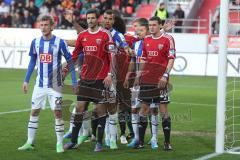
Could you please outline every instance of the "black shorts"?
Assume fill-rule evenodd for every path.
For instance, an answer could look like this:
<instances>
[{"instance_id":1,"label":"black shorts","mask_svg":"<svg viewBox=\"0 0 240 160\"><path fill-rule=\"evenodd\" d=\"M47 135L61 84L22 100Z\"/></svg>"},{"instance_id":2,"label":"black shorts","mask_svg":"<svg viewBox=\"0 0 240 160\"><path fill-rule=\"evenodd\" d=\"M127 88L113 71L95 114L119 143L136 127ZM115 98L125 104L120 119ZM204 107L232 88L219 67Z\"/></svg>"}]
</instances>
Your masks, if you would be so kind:
<instances>
[{"instance_id":1,"label":"black shorts","mask_svg":"<svg viewBox=\"0 0 240 160\"><path fill-rule=\"evenodd\" d=\"M115 96L113 92L108 89L104 87L103 80L80 80L78 84L78 90L77 101L84 101L98 103L111 103L112 99L115 99Z\"/></svg>"},{"instance_id":2,"label":"black shorts","mask_svg":"<svg viewBox=\"0 0 240 160\"><path fill-rule=\"evenodd\" d=\"M158 104L168 104L170 102L167 89L163 89L163 90L158 88L157 86L149 85L141 85L140 88L140 92L139 97L140 101L145 102L149 104L153 103Z\"/></svg>"}]
</instances>

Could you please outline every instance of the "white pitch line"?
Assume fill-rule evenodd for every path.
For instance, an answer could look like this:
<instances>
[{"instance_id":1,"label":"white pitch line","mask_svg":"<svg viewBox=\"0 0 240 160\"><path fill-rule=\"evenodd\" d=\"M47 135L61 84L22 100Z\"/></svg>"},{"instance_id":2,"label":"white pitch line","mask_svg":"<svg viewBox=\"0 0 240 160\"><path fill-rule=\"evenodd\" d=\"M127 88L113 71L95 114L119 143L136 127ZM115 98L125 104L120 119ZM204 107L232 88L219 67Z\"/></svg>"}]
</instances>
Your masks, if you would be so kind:
<instances>
[{"instance_id":1,"label":"white pitch line","mask_svg":"<svg viewBox=\"0 0 240 160\"><path fill-rule=\"evenodd\" d=\"M14 113L26 112L31 110L29 107L28 109L24 109L12 111L2 112L0 112L0 115L2 115Z\"/></svg>"},{"instance_id":2,"label":"white pitch line","mask_svg":"<svg viewBox=\"0 0 240 160\"><path fill-rule=\"evenodd\" d=\"M207 160L214 157L221 155L223 153L213 153L206 155L196 159L194 160Z\"/></svg>"},{"instance_id":3,"label":"white pitch line","mask_svg":"<svg viewBox=\"0 0 240 160\"><path fill-rule=\"evenodd\" d=\"M180 102L170 102L173 104L187 105L190 106L201 106L212 107L217 105L214 104L209 104L195 103ZM2 115L14 113L26 112L31 110L31 108L27 109L24 109L12 111L2 112L0 112L0 115ZM50 108L48 107L47 107L45 108Z\"/></svg>"},{"instance_id":4,"label":"white pitch line","mask_svg":"<svg viewBox=\"0 0 240 160\"><path fill-rule=\"evenodd\" d=\"M179 104L183 105L196 106L202 106L213 107L217 105L215 104L208 104L198 103L194 103L180 102L173 102L175 101L169 103L172 104L170 103L175 104Z\"/></svg>"}]
</instances>

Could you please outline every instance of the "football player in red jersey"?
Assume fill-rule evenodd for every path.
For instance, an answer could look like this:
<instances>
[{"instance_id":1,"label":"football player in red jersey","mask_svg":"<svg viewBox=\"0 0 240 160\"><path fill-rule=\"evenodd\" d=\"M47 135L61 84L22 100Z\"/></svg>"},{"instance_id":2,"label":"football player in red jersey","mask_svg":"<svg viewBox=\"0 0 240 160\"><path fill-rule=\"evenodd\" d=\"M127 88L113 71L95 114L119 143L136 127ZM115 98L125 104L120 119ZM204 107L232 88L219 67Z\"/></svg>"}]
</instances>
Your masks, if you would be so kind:
<instances>
[{"instance_id":1,"label":"football player in red jersey","mask_svg":"<svg viewBox=\"0 0 240 160\"><path fill-rule=\"evenodd\" d=\"M160 31L161 22L160 18L156 17L152 17L149 21L149 30L151 35L145 37L143 44L143 50L142 57L141 61L140 70L137 74L136 82L140 82L140 93L139 97L141 101L141 113L144 113L143 109L150 108L151 114L152 130L152 134L151 145L152 149L158 149L157 138L158 114L157 109L159 105L162 118L162 124L164 135L165 140L164 145L165 150L172 150L170 143L171 120L168 112L168 106L169 100L167 88L167 85L169 81L169 74L173 66L175 55L175 46L173 38L167 34L162 34ZM139 129L139 133L140 143L139 148L143 147L144 137L145 132L147 125L147 115L140 115Z\"/></svg>"},{"instance_id":2,"label":"football player in red jersey","mask_svg":"<svg viewBox=\"0 0 240 160\"><path fill-rule=\"evenodd\" d=\"M79 33L73 53L72 58L75 62L77 60L80 53L84 54L84 58L81 71L81 80L79 86L79 90L77 98L76 114L74 116L74 126L72 132L71 142L65 144L65 149L73 149L78 147L77 143L78 133L81 127L83 118L84 111L90 102L94 102L96 105L97 114L98 118L98 133L97 142L95 147L95 151L102 151L102 142L104 131L106 119L106 105L108 102L108 100L114 98L112 93L109 92L109 89L112 84L112 73L111 69L112 61L112 55L114 52L114 47L113 43L112 38L109 32L98 25L99 11L96 9L89 9L86 14L87 21L88 25L88 29L83 31Z\"/></svg>"}]
</instances>

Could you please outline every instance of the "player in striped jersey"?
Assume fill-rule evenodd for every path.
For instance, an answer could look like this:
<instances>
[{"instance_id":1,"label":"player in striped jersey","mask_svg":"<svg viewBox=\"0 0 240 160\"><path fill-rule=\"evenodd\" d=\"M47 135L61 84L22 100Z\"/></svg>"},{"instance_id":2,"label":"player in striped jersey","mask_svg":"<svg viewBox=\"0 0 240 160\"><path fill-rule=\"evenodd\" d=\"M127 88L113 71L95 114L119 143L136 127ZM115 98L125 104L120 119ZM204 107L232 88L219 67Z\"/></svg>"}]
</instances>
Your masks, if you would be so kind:
<instances>
[{"instance_id":1,"label":"player in striped jersey","mask_svg":"<svg viewBox=\"0 0 240 160\"><path fill-rule=\"evenodd\" d=\"M139 67L140 59L142 55L142 45L144 37L149 34L148 29L148 20L144 18L139 18L138 21L139 25L137 29L137 33L139 40L134 43L133 46L134 51L136 54L136 59L132 59L132 61L130 65L130 73L134 71L133 67L134 69L135 67L136 72L139 71ZM133 148L137 147L139 144L139 131L138 127L139 119L139 113L140 103L138 100L139 90L140 88L138 84L137 86L133 86L131 89L132 93L132 99L131 97L132 103L132 108L131 112L132 124L134 133L134 137L130 143L126 146ZM148 110L145 110L146 113L148 113ZM126 75L129 76L129 73ZM136 60L136 64L135 62Z\"/></svg>"},{"instance_id":2,"label":"player in striped jersey","mask_svg":"<svg viewBox=\"0 0 240 160\"><path fill-rule=\"evenodd\" d=\"M117 68L119 55L122 54L132 55L132 51L131 49L126 42L125 38L124 38L123 34L114 29L113 26L115 19L115 15L113 11L114 10L106 10L103 16L103 23L104 27L110 31L113 38L114 43L116 47L116 53L119 53L115 56L113 56L114 62L115 62L113 70L115 71L114 74L115 79L116 81L113 87L118 97L119 97L122 91L118 86L119 86L118 81L118 72L119 72ZM109 118L110 119L106 121L105 134L105 144L108 146L110 146L110 149L117 149L116 139L117 135L117 123L118 121L117 106L115 102L114 103L110 103L108 107ZM118 104L120 101L122 100L118 100Z\"/></svg>"},{"instance_id":3,"label":"player in striped jersey","mask_svg":"<svg viewBox=\"0 0 240 160\"><path fill-rule=\"evenodd\" d=\"M64 123L62 116L61 106L62 98L61 90L63 85L62 81L61 68L62 70L61 62L63 55L71 67L71 74L74 92L77 84L76 79L73 63L71 63L71 56L69 52L65 42L61 39L51 34L54 27L54 21L52 17L47 15L42 15L39 19L42 36L33 40L31 44L29 55L31 58L23 85L23 90L26 94L28 90L28 84L32 73L36 64L37 64L37 76L32 97L32 106L29 123L28 124L28 140L23 146L18 148L18 150L29 150L34 149L33 142L34 144L35 135L38 125L39 115L41 108L45 107L47 97L52 110L55 112L55 129L57 137L56 151L59 153L64 152L63 145Z\"/></svg>"}]
</instances>

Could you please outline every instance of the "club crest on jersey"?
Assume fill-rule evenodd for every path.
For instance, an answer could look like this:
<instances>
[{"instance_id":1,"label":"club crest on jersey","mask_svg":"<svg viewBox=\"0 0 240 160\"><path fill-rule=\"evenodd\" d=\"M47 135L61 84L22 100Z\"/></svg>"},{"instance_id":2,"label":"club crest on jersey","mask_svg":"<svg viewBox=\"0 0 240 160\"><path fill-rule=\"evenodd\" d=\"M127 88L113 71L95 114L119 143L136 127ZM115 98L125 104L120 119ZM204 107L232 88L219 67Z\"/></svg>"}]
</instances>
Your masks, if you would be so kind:
<instances>
[{"instance_id":1,"label":"club crest on jersey","mask_svg":"<svg viewBox=\"0 0 240 160\"><path fill-rule=\"evenodd\" d=\"M158 49L161 50L163 49L164 45L162 44L158 44Z\"/></svg>"},{"instance_id":2,"label":"club crest on jersey","mask_svg":"<svg viewBox=\"0 0 240 160\"><path fill-rule=\"evenodd\" d=\"M101 44L102 39L101 41L101 39L96 39L96 42L98 45Z\"/></svg>"},{"instance_id":3,"label":"club crest on jersey","mask_svg":"<svg viewBox=\"0 0 240 160\"><path fill-rule=\"evenodd\" d=\"M43 53L38 56L40 56L39 59L40 57L40 62L43 63L51 63L52 61L52 55L47 53Z\"/></svg>"}]
</instances>

